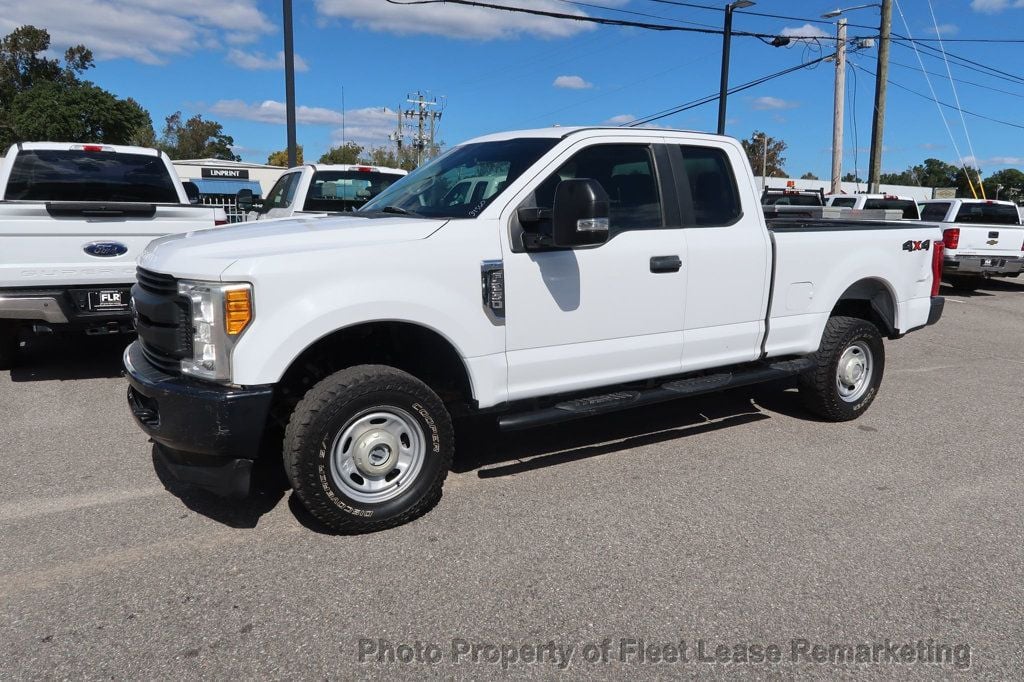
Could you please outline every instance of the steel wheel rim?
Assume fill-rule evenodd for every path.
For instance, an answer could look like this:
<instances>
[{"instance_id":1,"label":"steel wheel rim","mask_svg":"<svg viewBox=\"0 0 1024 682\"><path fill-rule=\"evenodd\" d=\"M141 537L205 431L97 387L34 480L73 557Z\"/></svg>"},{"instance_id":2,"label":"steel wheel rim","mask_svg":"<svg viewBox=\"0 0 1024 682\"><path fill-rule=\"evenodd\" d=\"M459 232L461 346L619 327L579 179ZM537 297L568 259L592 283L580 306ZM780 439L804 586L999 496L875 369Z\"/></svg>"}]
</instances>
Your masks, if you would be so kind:
<instances>
[{"instance_id":1,"label":"steel wheel rim","mask_svg":"<svg viewBox=\"0 0 1024 682\"><path fill-rule=\"evenodd\" d=\"M398 496L417 478L422 467L426 450L426 439L422 428L412 415L402 409L390 406L370 408L354 416L341 428L332 445L330 453L330 472L334 485L351 499L365 503L381 503Z\"/></svg>"},{"instance_id":2,"label":"steel wheel rim","mask_svg":"<svg viewBox=\"0 0 1024 682\"><path fill-rule=\"evenodd\" d=\"M846 348L840 357L837 365L835 382L839 397L845 402L852 403L857 401L868 391L873 373L873 356L870 348L864 341L856 341Z\"/></svg>"}]
</instances>

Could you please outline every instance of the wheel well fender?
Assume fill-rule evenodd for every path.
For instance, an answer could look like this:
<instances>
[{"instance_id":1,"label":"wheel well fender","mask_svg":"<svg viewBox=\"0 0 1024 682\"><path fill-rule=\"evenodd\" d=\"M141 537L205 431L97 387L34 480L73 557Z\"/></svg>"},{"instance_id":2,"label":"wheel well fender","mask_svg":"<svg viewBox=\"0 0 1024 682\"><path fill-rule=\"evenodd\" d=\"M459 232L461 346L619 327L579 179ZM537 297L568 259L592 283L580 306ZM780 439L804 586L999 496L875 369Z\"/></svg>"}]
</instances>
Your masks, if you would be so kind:
<instances>
[{"instance_id":1,"label":"wheel well fender","mask_svg":"<svg viewBox=\"0 0 1024 682\"><path fill-rule=\"evenodd\" d=\"M898 336L897 304L891 288L886 282L875 278L867 278L858 281L847 288L839 298L831 313L834 316L838 315L861 318L874 323L884 335L891 337Z\"/></svg>"}]
</instances>

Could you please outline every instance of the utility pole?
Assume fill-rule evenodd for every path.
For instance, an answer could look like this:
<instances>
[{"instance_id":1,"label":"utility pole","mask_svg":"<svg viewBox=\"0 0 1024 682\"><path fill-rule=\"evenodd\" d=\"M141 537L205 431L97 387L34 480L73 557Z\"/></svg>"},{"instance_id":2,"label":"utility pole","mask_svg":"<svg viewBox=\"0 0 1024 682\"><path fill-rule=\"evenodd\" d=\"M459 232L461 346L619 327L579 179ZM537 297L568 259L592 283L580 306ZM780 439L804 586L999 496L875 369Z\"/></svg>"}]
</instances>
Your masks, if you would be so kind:
<instances>
[{"instance_id":1,"label":"utility pole","mask_svg":"<svg viewBox=\"0 0 1024 682\"><path fill-rule=\"evenodd\" d=\"M427 99L423 93L418 91L413 95L408 95L406 102L414 106L404 110L399 109L399 125L396 134L396 142L399 149L401 149L405 136L403 129L404 119L415 120L416 131L412 137L412 145L416 151L416 166L422 165L425 150L434 150L437 121L441 118L443 111L433 109L438 106L436 98Z\"/></svg>"},{"instance_id":2,"label":"utility pole","mask_svg":"<svg viewBox=\"0 0 1024 682\"><path fill-rule=\"evenodd\" d=\"M835 58L835 68L834 111L832 145L832 162L831 193L836 194L841 193L841 187L843 144L844 106L845 83L847 21L845 17L839 19L837 26L837 48Z\"/></svg>"},{"instance_id":3,"label":"utility pole","mask_svg":"<svg viewBox=\"0 0 1024 682\"><path fill-rule=\"evenodd\" d=\"M868 192L878 193L880 179L886 94L889 60L890 38L892 15L892 0L881 0L881 13L880 34L875 89L874 112L872 128L868 183Z\"/></svg>"},{"instance_id":4,"label":"utility pole","mask_svg":"<svg viewBox=\"0 0 1024 682\"><path fill-rule=\"evenodd\" d=\"M720 136L725 134L726 111L728 88L728 78L730 54L733 10L753 6L754 2L750 0L737 0L726 5L725 9L722 54L717 132Z\"/></svg>"},{"instance_id":5,"label":"utility pole","mask_svg":"<svg viewBox=\"0 0 1024 682\"><path fill-rule=\"evenodd\" d=\"M294 70L294 55L292 9L292 0L283 0L284 61L285 65L286 111L288 166L293 167L297 165L296 120Z\"/></svg>"}]
</instances>

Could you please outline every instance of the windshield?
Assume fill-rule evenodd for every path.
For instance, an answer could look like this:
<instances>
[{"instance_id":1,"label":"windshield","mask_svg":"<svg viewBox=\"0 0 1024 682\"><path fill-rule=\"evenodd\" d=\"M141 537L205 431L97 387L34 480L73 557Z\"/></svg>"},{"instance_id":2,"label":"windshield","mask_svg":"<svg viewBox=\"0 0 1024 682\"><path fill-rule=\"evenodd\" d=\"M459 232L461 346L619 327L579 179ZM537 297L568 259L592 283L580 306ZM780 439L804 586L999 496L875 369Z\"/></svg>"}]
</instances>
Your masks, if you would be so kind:
<instances>
[{"instance_id":1,"label":"windshield","mask_svg":"<svg viewBox=\"0 0 1024 682\"><path fill-rule=\"evenodd\" d=\"M1016 206L1003 204L981 203L964 203L958 211L955 222L969 223L1000 224L1016 225L1020 223L1020 218Z\"/></svg>"},{"instance_id":2,"label":"windshield","mask_svg":"<svg viewBox=\"0 0 1024 682\"><path fill-rule=\"evenodd\" d=\"M162 203L179 203L179 194L164 162L159 156L102 151L67 150L23 150L16 155L4 198L11 200L50 201L94 201Z\"/></svg>"},{"instance_id":3,"label":"windshield","mask_svg":"<svg viewBox=\"0 0 1024 682\"><path fill-rule=\"evenodd\" d=\"M397 182L359 209L363 213L382 211L445 218L471 218L476 216L494 200L505 188L558 142L558 138L521 138L509 140L468 144L456 147Z\"/></svg>"},{"instance_id":4,"label":"windshield","mask_svg":"<svg viewBox=\"0 0 1024 682\"><path fill-rule=\"evenodd\" d=\"M320 171L316 172L310 185L305 202L305 210L324 211L337 211L350 210L360 206L379 194L405 175L404 174L369 171L349 170L345 171Z\"/></svg>"}]
</instances>

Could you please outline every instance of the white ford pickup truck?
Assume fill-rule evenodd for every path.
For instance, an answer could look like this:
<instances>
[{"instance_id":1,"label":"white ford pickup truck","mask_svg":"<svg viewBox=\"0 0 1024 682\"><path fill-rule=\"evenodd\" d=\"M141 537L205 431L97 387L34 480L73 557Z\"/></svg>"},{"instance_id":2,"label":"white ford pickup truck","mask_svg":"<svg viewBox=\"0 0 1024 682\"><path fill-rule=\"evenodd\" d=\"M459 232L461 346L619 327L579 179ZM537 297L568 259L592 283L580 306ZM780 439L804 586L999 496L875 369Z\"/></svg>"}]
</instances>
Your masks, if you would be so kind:
<instances>
[{"instance_id":1,"label":"white ford pickup truck","mask_svg":"<svg viewBox=\"0 0 1024 682\"><path fill-rule=\"evenodd\" d=\"M987 277L1018 277L1024 268L1024 233L1018 208L1013 202L977 199L946 199L921 201L921 220L939 223L942 228L945 249L943 275L950 284L958 289L973 290L982 284Z\"/></svg>"},{"instance_id":2,"label":"white ford pickup truck","mask_svg":"<svg viewBox=\"0 0 1024 682\"><path fill-rule=\"evenodd\" d=\"M135 279L135 260L153 237L208 228L227 222L223 209L189 205L189 199L167 156L153 149L123 146L41 142L29 142L14 145L0 164L0 370L14 363L22 330L43 327L58 331L83 331L91 334L130 331L129 290Z\"/></svg>"},{"instance_id":3,"label":"white ford pickup truck","mask_svg":"<svg viewBox=\"0 0 1024 682\"><path fill-rule=\"evenodd\" d=\"M398 180L407 175L407 170L366 165L330 164L309 164L290 169L281 176L263 200L255 199L251 190L241 190L236 198L238 208L247 213L247 220L264 220L294 217L322 217L334 212L342 212L355 210Z\"/></svg>"},{"instance_id":4,"label":"white ford pickup truck","mask_svg":"<svg viewBox=\"0 0 1024 682\"><path fill-rule=\"evenodd\" d=\"M311 512L335 529L352 532L382 529L414 518L437 502L454 453L452 414L494 412L502 429L525 428L790 376L797 377L808 408L830 421L854 420L872 403L885 368L884 338L894 339L939 320L944 304L937 292L942 246L940 229L908 222L783 221L767 226L759 205L759 193L742 147L732 138L672 130L557 127L489 135L460 145L401 180L351 216L247 225L155 241L141 257L135 294L139 339L125 351L129 407L172 475L226 495L245 495L254 463L281 457L292 488ZM462 179L503 176L498 191L483 199L452 203L450 192Z\"/></svg>"}]
</instances>

